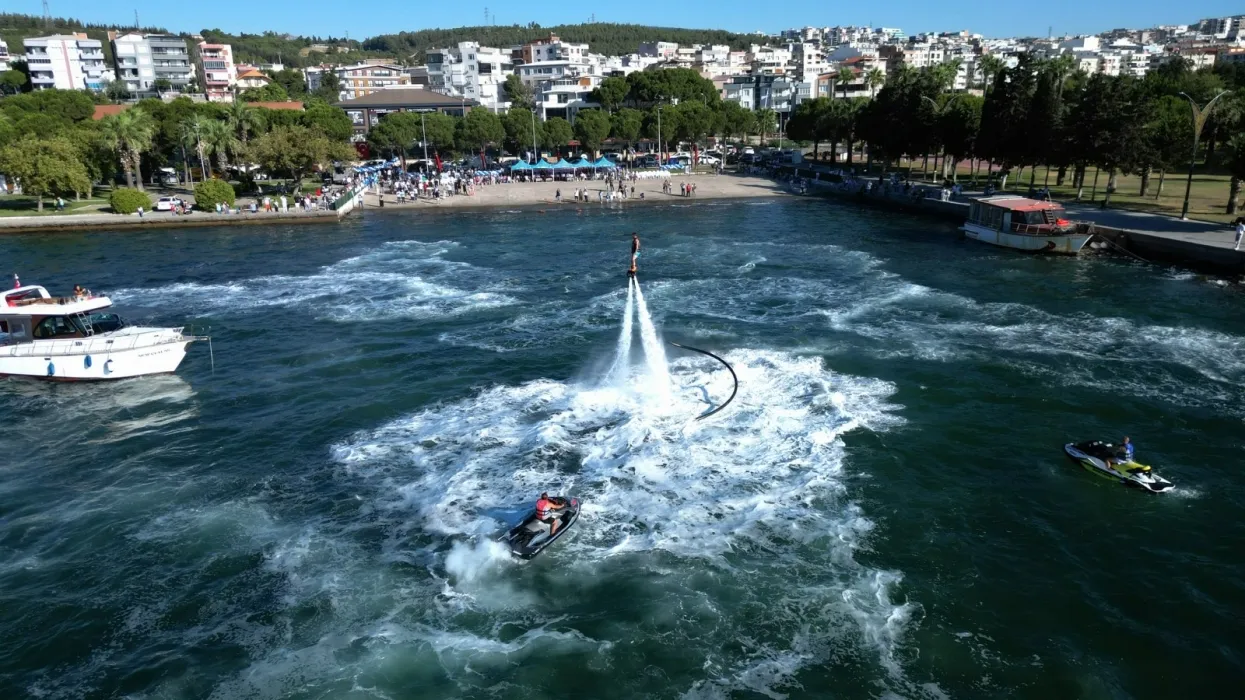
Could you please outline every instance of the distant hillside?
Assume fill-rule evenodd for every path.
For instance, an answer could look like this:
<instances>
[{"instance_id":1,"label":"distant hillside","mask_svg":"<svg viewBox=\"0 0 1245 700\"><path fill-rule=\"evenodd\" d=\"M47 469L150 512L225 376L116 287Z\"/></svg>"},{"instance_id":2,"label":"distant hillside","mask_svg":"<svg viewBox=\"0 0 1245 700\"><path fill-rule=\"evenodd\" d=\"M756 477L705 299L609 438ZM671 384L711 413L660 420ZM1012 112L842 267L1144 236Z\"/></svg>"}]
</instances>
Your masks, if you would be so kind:
<instances>
[{"instance_id":1,"label":"distant hillside","mask_svg":"<svg viewBox=\"0 0 1245 700\"><path fill-rule=\"evenodd\" d=\"M238 63L280 62L296 68L323 63L347 63L370 57L390 58L403 63L423 63L426 49L450 47L464 41L475 41L487 46L505 47L545 38L552 32L568 42L589 44L591 51L607 55L621 55L635 52L642 41L669 41L681 44L724 44L736 49L745 49L752 43L764 43L765 37L707 29L691 29L608 23L592 23L545 27L535 24L524 26L487 26L432 29L381 35L361 41L330 37L307 37L269 32L258 34L231 34L218 29L204 29L199 32L207 41L231 44ZM11 13L0 13L0 37L6 41L12 54L22 54L22 39L56 33L84 32L91 38L103 41L106 58L111 62L111 49L106 40L107 30L134 31L133 26L89 25L73 19L53 18L45 24L41 17ZM173 32L157 27L144 27L137 30L147 33L174 33L189 39L190 32ZM325 52L311 50L313 46L329 50Z\"/></svg>"},{"instance_id":2,"label":"distant hillside","mask_svg":"<svg viewBox=\"0 0 1245 700\"><path fill-rule=\"evenodd\" d=\"M482 26L445 29L431 29L382 35L366 39L363 43L364 49L411 58L422 63L426 49L448 47L464 41L476 41L485 46L503 47L545 38L551 33L568 42L589 44L591 52L609 55L620 55L635 53L640 42L657 41L677 42L682 45L695 44L724 44L736 49L746 49L751 43L764 43L765 37L708 29L690 29L614 23L593 23L545 27L535 24L524 26Z\"/></svg>"}]
</instances>

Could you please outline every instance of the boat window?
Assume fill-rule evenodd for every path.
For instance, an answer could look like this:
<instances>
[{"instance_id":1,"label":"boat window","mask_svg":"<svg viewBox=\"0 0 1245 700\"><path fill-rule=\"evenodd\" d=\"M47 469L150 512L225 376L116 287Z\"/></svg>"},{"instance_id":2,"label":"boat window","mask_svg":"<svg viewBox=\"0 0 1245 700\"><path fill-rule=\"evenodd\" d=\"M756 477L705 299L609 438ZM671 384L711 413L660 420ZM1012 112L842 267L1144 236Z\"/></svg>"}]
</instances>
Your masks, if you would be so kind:
<instances>
[{"instance_id":1,"label":"boat window","mask_svg":"<svg viewBox=\"0 0 1245 700\"><path fill-rule=\"evenodd\" d=\"M33 336L37 339L49 339L79 336L81 331L67 318L62 316L51 316L43 319L34 329Z\"/></svg>"},{"instance_id":2,"label":"boat window","mask_svg":"<svg viewBox=\"0 0 1245 700\"><path fill-rule=\"evenodd\" d=\"M86 320L86 326L83 330L92 334L99 334L119 330L126 325L117 313L109 313L97 312L88 314ZM83 324L79 318L79 325Z\"/></svg>"}]
</instances>

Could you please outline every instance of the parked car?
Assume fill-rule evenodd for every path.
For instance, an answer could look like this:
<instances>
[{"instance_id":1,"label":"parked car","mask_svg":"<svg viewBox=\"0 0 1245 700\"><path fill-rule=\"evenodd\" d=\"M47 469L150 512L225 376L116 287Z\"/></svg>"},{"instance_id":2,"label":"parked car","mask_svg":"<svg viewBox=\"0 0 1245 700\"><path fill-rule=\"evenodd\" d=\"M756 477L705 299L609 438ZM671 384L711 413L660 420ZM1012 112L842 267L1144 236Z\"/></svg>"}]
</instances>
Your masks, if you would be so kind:
<instances>
[{"instance_id":1,"label":"parked car","mask_svg":"<svg viewBox=\"0 0 1245 700\"><path fill-rule=\"evenodd\" d=\"M172 211L178 206L186 207L185 201L178 197L165 196L158 199L155 205L155 210L160 211Z\"/></svg>"},{"instance_id":2,"label":"parked car","mask_svg":"<svg viewBox=\"0 0 1245 700\"><path fill-rule=\"evenodd\" d=\"M702 154L699 158L699 163L706 165L717 165L721 163L721 160L717 157L707 154Z\"/></svg>"}]
</instances>

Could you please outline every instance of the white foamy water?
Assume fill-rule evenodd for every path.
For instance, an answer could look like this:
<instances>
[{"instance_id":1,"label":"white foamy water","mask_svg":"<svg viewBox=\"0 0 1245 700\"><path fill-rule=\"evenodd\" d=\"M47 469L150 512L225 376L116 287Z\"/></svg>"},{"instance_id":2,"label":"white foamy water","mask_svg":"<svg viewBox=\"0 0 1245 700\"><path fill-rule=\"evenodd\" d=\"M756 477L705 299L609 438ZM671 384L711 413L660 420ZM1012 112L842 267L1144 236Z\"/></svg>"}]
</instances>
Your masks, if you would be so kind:
<instances>
[{"instance_id":1,"label":"white foamy water","mask_svg":"<svg viewBox=\"0 0 1245 700\"><path fill-rule=\"evenodd\" d=\"M632 343L635 288L634 279L629 279L628 289L620 332L613 361L607 376L611 382L618 386L624 384L630 375L630 360Z\"/></svg>"},{"instance_id":2,"label":"white foamy water","mask_svg":"<svg viewBox=\"0 0 1245 700\"><path fill-rule=\"evenodd\" d=\"M455 653L438 657L453 678L465 683L475 665L522 652L488 631L462 629L459 615L489 615L488 630L539 622L550 646L593 646L608 664L611 650L649 635L645 628L617 624L607 636L583 634L575 617L544 601L527 571L556 571L562 586L591 589L597 577L632 577L637 568L651 573L636 583L643 599L703 609L715 619L709 630L694 620L669 619L669 641L684 646L679 652L705 656L705 674L685 684L691 697L713 697L737 691L781 692L806 665L822 662L845 644L862 651L888 680L900 676L894 655L914 606L891 598L900 574L857 565L852 552L866 541L874 525L847 494L843 435L856 430L884 431L901 422L888 398L895 388L883 381L831 374L818 359L768 351L740 350L725 354L740 376L741 394L725 412L705 424L690 420L729 395L732 380L715 362L681 357L670 363L671 395L662 399L640 390L589 387L548 380L494 387L468 399L429 408L337 445L333 451L346 479L359 483L406 560L425 562L434 576L437 606L416 630L404 625L391 639L418 637ZM576 495L586 503L577 529L537 563L518 565L480 540L528 505L541 490ZM752 599L772 607L765 621L735 622L734 605ZM748 634L758 641L751 654L722 653L721 646ZM687 582L695 571L713 571L714 585L703 591Z\"/></svg>"},{"instance_id":3,"label":"white foamy water","mask_svg":"<svg viewBox=\"0 0 1245 700\"><path fill-rule=\"evenodd\" d=\"M639 317L642 344L649 376L647 380L649 388L658 395L664 395L669 391L670 383L670 377L662 342L655 328L641 289L638 281L633 279L632 284L635 295L637 313Z\"/></svg>"},{"instance_id":4,"label":"white foamy water","mask_svg":"<svg viewBox=\"0 0 1245 700\"><path fill-rule=\"evenodd\" d=\"M442 258L456 243L444 242L397 241L383 244L376 250L329 265L310 275L270 275L216 284L181 282L154 288L125 288L110 292L111 299L120 304L176 308L179 312L206 315L253 312L274 308L301 308L314 318L341 321L435 318L518 304L486 270Z\"/></svg>"}]
</instances>

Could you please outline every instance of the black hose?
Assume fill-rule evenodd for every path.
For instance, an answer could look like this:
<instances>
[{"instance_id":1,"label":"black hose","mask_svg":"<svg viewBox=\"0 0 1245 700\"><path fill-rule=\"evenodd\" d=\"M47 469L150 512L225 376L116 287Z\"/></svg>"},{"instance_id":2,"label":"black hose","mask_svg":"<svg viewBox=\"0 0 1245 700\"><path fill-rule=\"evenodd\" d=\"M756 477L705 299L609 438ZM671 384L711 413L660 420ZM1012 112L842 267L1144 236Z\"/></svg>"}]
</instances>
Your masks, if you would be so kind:
<instances>
[{"instance_id":1,"label":"black hose","mask_svg":"<svg viewBox=\"0 0 1245 700\"><path fill-rule=\"evenodd\" d=\"M738 389L738 378L730 364L721 357L709 351L677 343L671 342L670 344L676 347L705 355L710 357L718 361L729 370L734 381L734 386L730 395L723 404L697 417L696 420L700 420L711 416L717 413L726 407L736 396Z\"/></svg>"}]
</instances>

